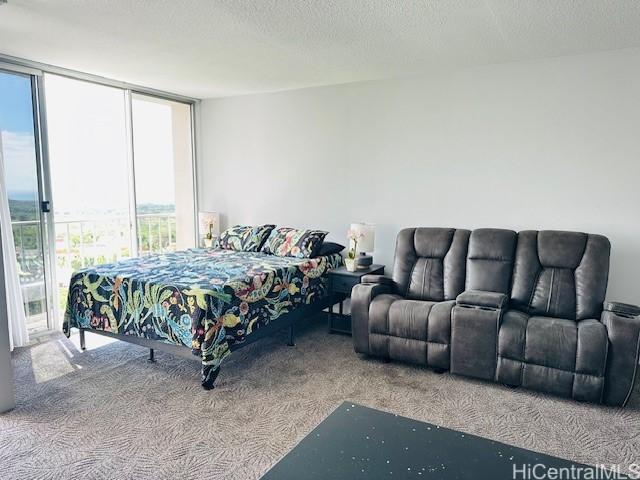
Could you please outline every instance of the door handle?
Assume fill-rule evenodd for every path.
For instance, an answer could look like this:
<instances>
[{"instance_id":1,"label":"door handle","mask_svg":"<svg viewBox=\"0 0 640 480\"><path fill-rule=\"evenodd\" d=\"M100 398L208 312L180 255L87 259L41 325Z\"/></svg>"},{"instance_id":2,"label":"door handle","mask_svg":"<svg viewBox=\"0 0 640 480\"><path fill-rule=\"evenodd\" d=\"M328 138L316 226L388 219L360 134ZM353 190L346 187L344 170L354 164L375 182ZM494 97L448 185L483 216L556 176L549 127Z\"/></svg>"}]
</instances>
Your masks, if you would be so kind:
<instances>
[{"instance_id":1,"label":"door handle","mask_svg":"<svg viewBox=\"0 0 640 480\"><path fill-rule=\"evenodd\" d=\"M49 213L51 212L50 207L50 201L42 201L41 204L41 212L44 213Z\"/></svg>"}]
</instances>

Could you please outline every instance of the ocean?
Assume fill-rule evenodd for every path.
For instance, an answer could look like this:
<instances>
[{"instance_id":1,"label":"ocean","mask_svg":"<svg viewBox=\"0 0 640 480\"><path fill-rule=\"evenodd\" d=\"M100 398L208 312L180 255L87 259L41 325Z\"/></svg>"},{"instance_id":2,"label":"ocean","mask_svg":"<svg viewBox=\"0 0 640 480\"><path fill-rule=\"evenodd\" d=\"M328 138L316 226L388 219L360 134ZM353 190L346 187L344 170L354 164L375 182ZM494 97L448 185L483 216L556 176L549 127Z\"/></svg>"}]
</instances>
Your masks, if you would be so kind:
<instances>
[{"instance_id":1,"label":"ocean","mask_svg":"<svg viewBox=\"0 0 640 480\"><path fill-rule=\"evenodd\" d=\"M33 201L33 202L37 201L38 192L32 191L8 191L8 199L18 201Z\"/></svg>"}]
</instances>

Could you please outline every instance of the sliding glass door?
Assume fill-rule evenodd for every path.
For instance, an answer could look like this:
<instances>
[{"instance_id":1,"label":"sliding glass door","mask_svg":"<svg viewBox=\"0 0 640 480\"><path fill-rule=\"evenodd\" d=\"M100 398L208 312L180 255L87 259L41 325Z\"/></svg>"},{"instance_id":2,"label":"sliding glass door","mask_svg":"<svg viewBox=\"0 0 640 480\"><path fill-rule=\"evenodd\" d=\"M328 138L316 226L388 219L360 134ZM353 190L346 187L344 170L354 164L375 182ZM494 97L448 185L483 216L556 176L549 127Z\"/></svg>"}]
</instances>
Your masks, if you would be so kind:
<instances>
[{"instance_id":1,"label":"sliding glass door","mask_svg":"<svg viewBox=\"0 0 640 480\"><path fill-rule=\"evenodd\" d=\"M4 165L4 177L8 196L10 217L16 251L19 279L27 322L27 329L30 335L36 334L47 330L49 326L46 265L44 233L41 210L38 135L35 94L36 89L34 76L0 69L0 152Z\"/></svg>"},{"instance_id":2,"label":"sliding glass door","mask_svg":"<svg viewBox=\"0 0 640 480\"><path fill-rule=\"evenodd\" d=\"M49 153L55 229L56 276L61 313L66 303L68 283L73 272L80 268L130 257L133 252L129 213L129 170L127 131L125 117L125 94L123 90L53 75L45 75L45 87Z\"/></svg>"},{"instance_id":3,"label":"sliding glass door","mask_svg":"<svg viewBox=\"0 0 640 480\"><path fill-rule=\"evenodd\" d=\"M195 218L192 144L191 139L191 105L134 93L127 90L45 73L45 91L49 152L55 224L55 248L58 291L61 307L65 305L69 279L75 269L129 257L195 247Z\"/></svg>"}]
</instances>

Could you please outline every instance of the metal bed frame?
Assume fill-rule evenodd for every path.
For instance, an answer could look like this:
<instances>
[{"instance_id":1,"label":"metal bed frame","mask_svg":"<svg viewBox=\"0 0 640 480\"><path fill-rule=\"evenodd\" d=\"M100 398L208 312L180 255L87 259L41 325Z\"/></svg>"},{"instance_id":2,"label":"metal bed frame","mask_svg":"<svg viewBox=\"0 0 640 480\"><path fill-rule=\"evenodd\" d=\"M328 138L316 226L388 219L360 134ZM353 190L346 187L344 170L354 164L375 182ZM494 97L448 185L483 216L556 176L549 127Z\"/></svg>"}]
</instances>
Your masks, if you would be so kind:
<instances>
[{"instance_id":1,"label":"metal bed frame","mask_svg":"<svg viewBox=\"0 0 640 480\"><path fill-rule=\"evenodd\" d=\"M230 348L232 352L266 337L271 336L286 328L288 329L287 346L295 346L295 333L294 329L295 323L299 322L306 318L320 314L324 309L332 309L335 304L340 302L341 296L337 294L331 294L326 297L314 303L298 307L266 325L258 328L251 334L247 336L245 341ZM155 350L201 362L201 357L193 354L189 347L172 344L137 336L116 334L100 330L85 328L79 328L80 349L86 351L86 342L85 333L89 332L144 347L149 349L148 362L155 362ZM212 388L216 378L216 374L211 385L207 389Z\"/></svg>"}]
</instances>

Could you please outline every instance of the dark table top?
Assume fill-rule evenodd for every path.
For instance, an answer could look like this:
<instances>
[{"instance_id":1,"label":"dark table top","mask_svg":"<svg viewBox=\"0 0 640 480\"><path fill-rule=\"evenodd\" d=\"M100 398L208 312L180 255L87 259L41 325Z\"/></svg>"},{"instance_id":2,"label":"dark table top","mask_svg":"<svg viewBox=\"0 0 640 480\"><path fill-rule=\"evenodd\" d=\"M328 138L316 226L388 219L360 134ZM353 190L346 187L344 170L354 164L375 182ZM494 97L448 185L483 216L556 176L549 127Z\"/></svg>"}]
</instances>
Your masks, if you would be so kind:
<instances>
[{"instance_id":1,"label":"dark table top","mask_svg":"<svg viewBox=\"0 0 640 480\"><path fill-rule=\"evenodd\" d=\"M330 270L328 274L337 275L341 275L359 277L369 274L380 273L384 272L384 265L374 264L364 269L359 269L354 272L349 271L343 266Z\"/></svg>"},{"instance_id":2,"label":"dark table top","mask_svg":"<svg viewBox=\"0 0 640 480\"><path fill-rule=\"evenodd\" d=\"M594 468L472 435L413 420L351 403L344 402L264 476L262 480L305 480L416 479L420 478L490 480L535 478L530 469L539 468L535 473L540 473L542 467L534 467L540 464L549 472L548 468L588 469L592 471L577 477L556 477L561 478L606 478L601 470L600 476L588 477L596 472Z\"/></svg>"}]
</instances>

